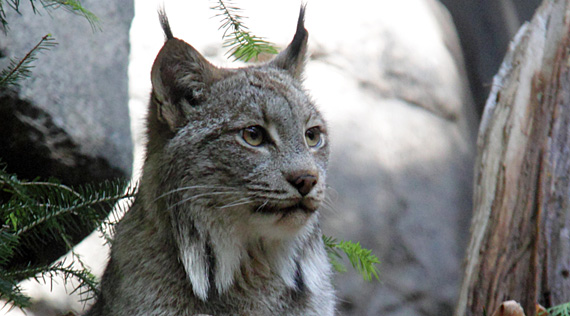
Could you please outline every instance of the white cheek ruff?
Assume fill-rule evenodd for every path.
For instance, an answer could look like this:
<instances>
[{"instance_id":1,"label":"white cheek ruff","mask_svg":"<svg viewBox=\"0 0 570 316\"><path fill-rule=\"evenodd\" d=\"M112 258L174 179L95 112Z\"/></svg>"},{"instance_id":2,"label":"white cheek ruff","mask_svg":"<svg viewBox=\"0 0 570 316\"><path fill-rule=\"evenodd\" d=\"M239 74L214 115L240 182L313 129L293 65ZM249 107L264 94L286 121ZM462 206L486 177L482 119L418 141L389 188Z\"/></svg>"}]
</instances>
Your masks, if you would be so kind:
<instances>
[{"instance_id":1,"label":"white cheek ruff","mask_svg":"<svg viewBox=\"0 0 570 316\"><path fill-rule=\"evenodd\" d=\"M208 264L206 257L205 245L203 241L197 240L192 243L188 243L186 238L183 237L179 239L184 241L180 246L181 256L181 260L192 286L193 291L196 296L203 301L207 300L209 287L208 272ZM189 234L183 228L182 230L182 234Z\"/></svg>"},{"instance_id":2,"label":"white cheek ruff","mask_svg":"<svg viewBox=\"0 0 570 316\"><path fill-rule=\"evenodd\" d=\"M215 245L213 251L216 257L215 284L216 288L219 294L226 292L234 283L234 277L238 270L239 271L242 258L244 253L243 247L235 237L234 238L229 234L220 235L211 235L212 244Z\"/></svg>"},{"instance_id":3,"label":"white cheek ruff","mask_svg":"<svg viewBox=\"0 0 570 316\"><path fill-rule=\"evenodd\" d=\"M302 276L311 292L319 293L328 279L329 268L326 253L307 244L312 242L312 236L318 221L318 213L297 212L289 215L292 222L279 223L284 214L248 214L244 212L236 217L226 215L222 218L202 213L192 218L196 231L190 226L181 226L178 238L181 260L195 296L206 303L213 286L218 294L228 293L236 283L243 281L242 267L249 271L255 271L254 276L260 280L271 277L271 271L289 288L296 288L297 260L302 267ZM269 270L259 270L259 264ZM214 261L208 257L213 256Z\"/></svg>"}]
</instances>

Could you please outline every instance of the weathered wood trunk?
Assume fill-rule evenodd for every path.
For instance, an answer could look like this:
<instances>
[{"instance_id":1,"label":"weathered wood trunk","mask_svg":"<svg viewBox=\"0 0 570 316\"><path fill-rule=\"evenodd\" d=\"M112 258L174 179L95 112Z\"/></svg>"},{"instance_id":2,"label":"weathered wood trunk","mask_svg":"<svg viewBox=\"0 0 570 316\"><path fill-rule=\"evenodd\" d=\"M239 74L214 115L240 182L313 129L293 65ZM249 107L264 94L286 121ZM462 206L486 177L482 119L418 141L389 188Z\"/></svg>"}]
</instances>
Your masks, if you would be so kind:
<instances>
[{"instance_id":1,"label":"weathered wood trunk","mask_svg":"<svg viewBox=\"0 0 570 316\"><path fill-rule=\"evenodd\" d=\"M480 128L478 142L478 154L475 171L474 213L463 281L455 316L489 315L498 308L503 301L512 299L520 302L528 316L535 315L535 304L540 303L546 307L570 301L570 37L570 0L545 0L530 23L523 26L515 38L499 72L495 77Z\"/></svg>"}]
</instances>

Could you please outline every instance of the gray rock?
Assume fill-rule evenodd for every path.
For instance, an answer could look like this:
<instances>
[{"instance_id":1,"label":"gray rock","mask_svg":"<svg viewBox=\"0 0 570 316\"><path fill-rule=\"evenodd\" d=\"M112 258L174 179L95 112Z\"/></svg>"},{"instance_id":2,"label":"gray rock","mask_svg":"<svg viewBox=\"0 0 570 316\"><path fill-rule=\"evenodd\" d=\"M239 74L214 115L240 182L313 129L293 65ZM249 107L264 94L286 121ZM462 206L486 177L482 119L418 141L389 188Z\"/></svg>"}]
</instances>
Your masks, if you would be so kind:
<instances>
[{"instance_id":1,"label":"gray rock","mask_svg":"<svg viewBox=\"0 0 570 316\"><path fill-rule=\"evenodd\" d=\"M101 31L94 30L86 19L61 9L47 11L36 1L38 14L34 14L29 1L21 1L19 14L5 5L9 29L6 34L0 34L0 70L7 66L10 58L23 58L46 34L51 33L59 45L39 54L30 78L20 81L20 87L0 90L0 162L7 164L7 170L23 179L28 179L56 177L65 184L72 185L99 182L120 177L129 179L131 172L133 156L128 105L128 80L129 30L134 11L132 0L105 2L90 0L81 3L101 19ZM65 245L51 244L40 249L23 249L9 264L36 264L49 263L65 253ZM73 242L79 242L94 227L81 227L74 230Z\"/></svg>"},{"instance_id":2,"label":"gray rock","mask_svg":"<svg viewBox=\"0 0 570 316\"><path fill-rule=\"evenodd\" d=\"M469 236L474 148L477 120L468 86L458 41L450 16L440 2L429 0L402 1L366 1L353 8L342 6L334 8L328 2L318 6L312 1L307 20L318 19L315 12L327 12L319 18L345 22L337 28L326 22L326 30L314 24L309 29L318 48L307 68L306 85L322 108L330 123L332 154L328 177L330 211L325 211L324 233L340 239L358 241L380 258L380 281L366 282L352 271L336 276L336 286L341 300L340 311L345 315L417 316L422 315L451 315L461 281L464 252Z\"/></svg>"},{"instance_id":3,"label":"gray rock","mask_svg":"<svg viewBox=\"0 0 570 316\"><path fill-rule=\"evenodd\" d=\"M128 78L127 74L129 47L129 27L134 13L132 0L105 2L90 0L81 3L100 18L102 31L94 30L84 18L59 9L47 12L36 2L40 16L34 14L27 0L21 3L21 16L9 8L5 8L10 27L7 35L0 35L0 45L4 58L0 59L0 68L5 67L11 57L23 57L44 35L51 33L59 45L40 54L34 65L32 77L21 82L21 87L16 94L4 91L1 106L2 110L16 113L14 117L38 135L29 135L29 144L18 147L19 151L27 146L32 151L37 146L46 147L45 156L31 162L43 168L22 165L18 159L8 158L15 154L12 142L0 148L0 158L13 170L20 170L26 174L26 168L45 169L40 173L34 173L28 177L51 175L66 179L70 173L74 175L68 182L82 183L120 176L127 177L131 174L132 150L128 106ZM21 139L23 135L4 135L0 138ZM15 127L15 131L22 133L26 132ZM62 168L48 168L52 164Z\"/></svg>"}]
</instances>

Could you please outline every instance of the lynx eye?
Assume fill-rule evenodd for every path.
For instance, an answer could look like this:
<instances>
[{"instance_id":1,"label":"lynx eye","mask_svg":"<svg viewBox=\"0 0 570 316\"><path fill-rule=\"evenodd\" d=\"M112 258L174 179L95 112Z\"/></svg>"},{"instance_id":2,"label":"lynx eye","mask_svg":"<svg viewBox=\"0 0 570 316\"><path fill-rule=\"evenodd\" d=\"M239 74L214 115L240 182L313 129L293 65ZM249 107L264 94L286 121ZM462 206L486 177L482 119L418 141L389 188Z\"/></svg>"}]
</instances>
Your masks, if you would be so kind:
<instances>
[{"instance_id":1,"label":"lynx eye","mask_svg":"<svg viewBox=\"0 0 570 316\"><path fill-rule=\"evenodd\" d=\"M264 129L260 126L251 126L242 130L242 137L249 145L254 146L259 146L263 144L266 140L266 134Z\"/></svg>"},{"instance_id":2,"label":"lynx eye","mask_svg":"<svg viewBox=\"0 0 570 316\"><path fill-rule=\"evenodd\" d=\"M318 147L322 145L322 135L321 130L317 127L312 127L307 130L305 134L305 138L308 146L313 148Z\"/></svg>"}]
</instances>

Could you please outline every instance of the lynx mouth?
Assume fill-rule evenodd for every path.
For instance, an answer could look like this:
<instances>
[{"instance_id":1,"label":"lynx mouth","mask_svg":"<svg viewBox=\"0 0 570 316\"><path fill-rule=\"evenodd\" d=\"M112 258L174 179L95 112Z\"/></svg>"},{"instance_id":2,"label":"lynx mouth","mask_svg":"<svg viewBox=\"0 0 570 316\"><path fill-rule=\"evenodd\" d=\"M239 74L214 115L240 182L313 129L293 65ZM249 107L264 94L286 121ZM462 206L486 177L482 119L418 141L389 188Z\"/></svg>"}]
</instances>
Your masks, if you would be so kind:
<instances>
[{"instance_id":1,"label":"lynx mouth","mask_svg":"<svg viewBox=\"0 0 570 316\"><path fill-rule=\"evenodd\" d=\"M277 214L281 214L285 215L297 212L303 212L301 213L311 214L315 212L317 208L312 208L308 206L301 202L300 202L291 206L285 207L281 207L266 205L262 205L255 209L255 213Z\"/></svg>"}]
</instances>

